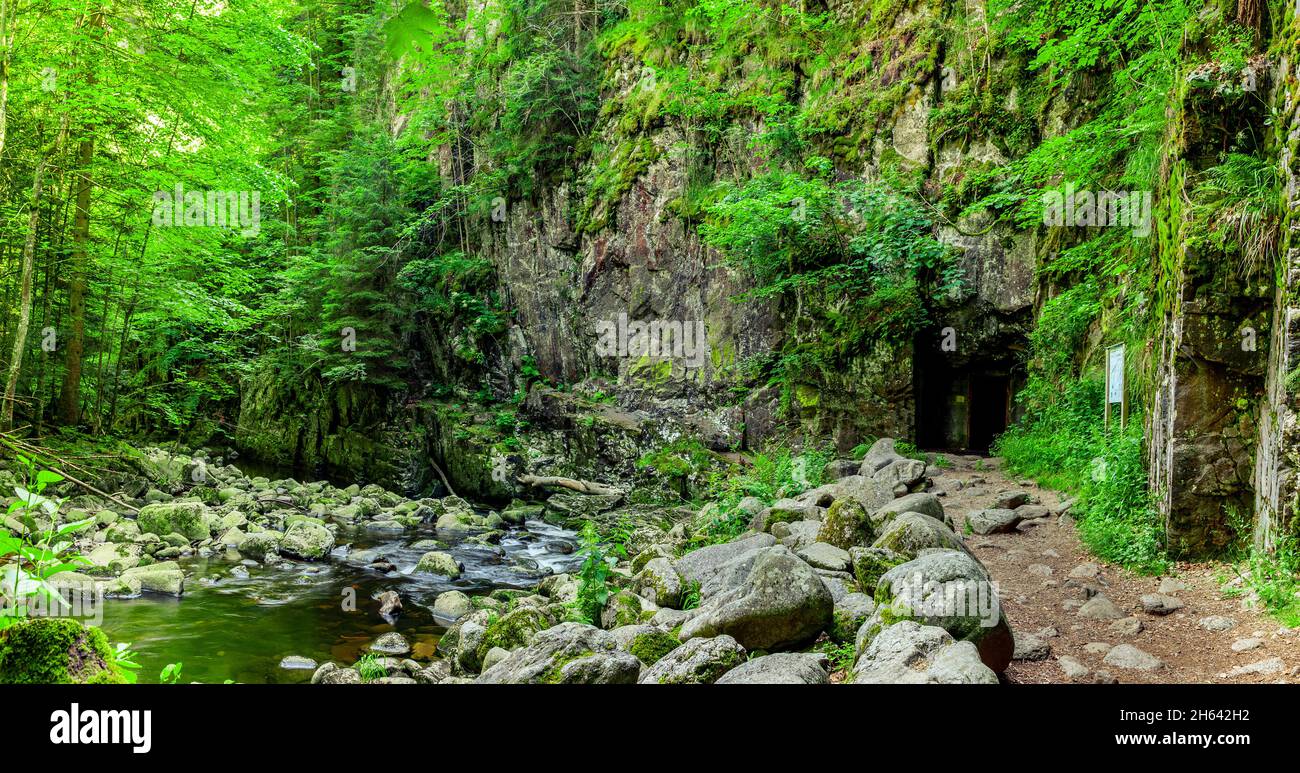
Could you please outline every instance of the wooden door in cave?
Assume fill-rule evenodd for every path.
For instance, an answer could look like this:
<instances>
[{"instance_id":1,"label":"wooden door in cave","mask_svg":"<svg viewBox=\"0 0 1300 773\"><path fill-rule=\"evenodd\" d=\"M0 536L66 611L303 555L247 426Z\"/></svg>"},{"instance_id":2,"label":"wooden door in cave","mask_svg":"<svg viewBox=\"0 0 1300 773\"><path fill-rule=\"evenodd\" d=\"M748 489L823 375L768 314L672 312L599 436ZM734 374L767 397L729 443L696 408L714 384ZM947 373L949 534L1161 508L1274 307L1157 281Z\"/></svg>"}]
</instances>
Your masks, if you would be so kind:
<instances>
[{"instance_id":1,"label":"wooden door in cave","mask_svg":"<svg viewBox=\"0 0 1300 773\"><path fill-rule=\"evenodd\" d=\"M967 404L967 448L974 453L987 453L996 437L1008 428L1011 404L1011 378L1006 375L994 375L975 373L970 376Z\"/></svg>"}]
</instances>

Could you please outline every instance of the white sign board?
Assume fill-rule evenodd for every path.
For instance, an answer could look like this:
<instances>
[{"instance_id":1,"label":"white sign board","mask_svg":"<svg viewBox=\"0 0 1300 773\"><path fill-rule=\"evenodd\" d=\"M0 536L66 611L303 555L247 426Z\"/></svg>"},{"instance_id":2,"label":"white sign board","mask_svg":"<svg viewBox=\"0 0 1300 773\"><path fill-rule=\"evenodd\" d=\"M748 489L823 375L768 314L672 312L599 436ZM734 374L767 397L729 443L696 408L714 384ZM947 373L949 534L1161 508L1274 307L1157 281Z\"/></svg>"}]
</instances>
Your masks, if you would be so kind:
<instances>
[{"instance_id":1,"label":"white sign board","mask_svg":"<svg viewBox=\"0 0 1300 773\"><path fill-rule=\"evenodd\" d=\"M1107 375L1106 382L1107 392L1106 399L1108 404L1122 403L1124 391L1124 345L1111 346L1107 351Z\"/></svg>"}]
</instances>

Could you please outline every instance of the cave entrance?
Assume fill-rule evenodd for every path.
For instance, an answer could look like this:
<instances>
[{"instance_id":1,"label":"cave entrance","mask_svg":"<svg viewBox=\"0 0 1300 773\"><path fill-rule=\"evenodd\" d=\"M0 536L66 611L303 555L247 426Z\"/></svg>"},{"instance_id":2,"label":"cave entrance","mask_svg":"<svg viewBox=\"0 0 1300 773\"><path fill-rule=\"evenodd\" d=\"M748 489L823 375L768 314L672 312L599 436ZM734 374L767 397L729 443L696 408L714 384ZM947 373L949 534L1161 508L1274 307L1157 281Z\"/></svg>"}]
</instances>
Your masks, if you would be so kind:
<instances>
[{"instance_id":1,"label":"cave entrance","mask_svg":"<svg viewBox=\"0 0 1300 773\"><path fill-rule=\"evenodd\" d=\"M1016 420L1013 398L1024 382L1018 358L1010 352L1005 356L959 357L954 353L917 348L913 369L916 398L916 434L918 446L928 450L981 454L989 453L992 442Z\"/></svg>"}]
</instances>

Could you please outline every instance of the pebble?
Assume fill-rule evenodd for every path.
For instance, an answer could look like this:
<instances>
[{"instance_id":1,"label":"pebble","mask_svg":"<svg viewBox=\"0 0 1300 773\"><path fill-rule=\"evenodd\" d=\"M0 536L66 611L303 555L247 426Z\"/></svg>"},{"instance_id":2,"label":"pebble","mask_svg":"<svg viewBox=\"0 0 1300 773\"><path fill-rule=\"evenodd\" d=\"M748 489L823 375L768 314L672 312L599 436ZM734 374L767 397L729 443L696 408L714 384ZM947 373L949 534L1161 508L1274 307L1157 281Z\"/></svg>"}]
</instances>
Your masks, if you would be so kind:
<instances>
[{"instance_id":1,"label":"pebble","mask_svg":"<svg viewBox=\"0 0 1300 773\"><path fill-rule=\"evenodd\" d=\"M1231 645L1231 649L1235 652L1242 652L1255 649L1261 646L1264 642L1259 638L1244 638L1236 641Z\"/></svg>"},{"instance_id":2,"label":"pebble","mask_svg":"<svg viewBox=\"0 0 1300 773\"><path fill-rule=\"evenodd\" d=\"M1088 562L1080 565L1076 567L1069 573L1069 577L1075 579L1093 579L1099 576L1101 572L1100 567L1095 563Z\"/></svg>"},{"instance_id":3,"label":"pebble","mask_svg":"<svg viewBox=\"0 0 1300 773\"><path fill-rule=\"evenodd\" d=\"M1166 577L1161 580L1160 585L1158 589L1158 593L1165 594L1173 594L1185 590L1187 586L1182 581L1172 577Z\"/></svg>"},{"instance_id":4,"label":"pebble","mask_svg":"<svg viewBox=\"0 0 1300 773\"><path fill-rule=\"evenodd\" d=\"M1135 636L1142 632L1144 628L1142 621L1138 618L1133 616L1121 619L1115 621L1110 625L1109 630L1113 634L1124 637L1130 637Z\"/></svg>"},{"instance_id":5,"label":"pebble","mask_svg":"<svg viewBox=\"0 0 1300 773\"><path fill-rule=\"evenodd\" d=\"M1198 626L1206 630L1220 632L1229 630L1235 627L1235 623L1232 619L1222 616L1209 616L1199 620Z\"/></svg>"},{"instance_id":6,"label":"pebble","mask_svg":"<svg viewBox=\"0 0 1300 773\"><path fill-rule=\"evenodd\" d=\"M1120 644L1111 649L1103 659L1103 663L1122 669L1145 671L1153 671L1164 667L1164 663L1157 657L1128 644Z\"/></svg>"},{"instance_id":7,"label":"pebble","mask_svg":"<svg viewBox=\"0 0 1300 773\"><path fill-rule=\"evenodd\" d=\"M1100 620L1108 620L1119 619L1127 616L1122 610L1102 594L1097 594L1081 606L1078 611L1079 616L1087 619Z\"/></svg>"},{"instance_id":8,"label":"pebble","mask_svg":"<svg viewBox=\"0 0 1300 773\"><path fill-rule=\"evenodd\" d=\"M1091 671L1075 658L1068 656L1062 656L1058 658L1058 665L1067 678L1074 679L1080 679L1087 676Z\"/></svg>"},{"instance_id":9,"label":"pebble","mask_svg":"<svg viewBox=\"0 0 1300 773\"><path fill-rule=\"evenodd\" d=\"M1036 636L1029 634L1016 633L1014 635L1014 650L1013 659L1021 661L1037 661L1046 659L1050 654L1051 649L1049 644Z\"/></svg>"},{"instance_id":10,"label":"pebble","mask_svg":"<svg viewBox=\"0 0 1300 773\"><path fill-rule=\"evenodd\" d=\"M1168 615L1184 606L1183 602L1175 597L1160 593L1143 595L1140 599L1142 606L1147 613L1158 616Z\"/></svg>"},{"instance_id":11,"label":"pebble","mask_svg":"<svg viewBox=\"0 0 1300 773\"><path fill-rule=\"evenodd\" d=\"M1251 674L1270 674L1279 672L1285 669L1285 664L1279 656L1258 661L1254 663L1234 668L1222 676L1233 677Z\"/></svg>"}]
</instances>

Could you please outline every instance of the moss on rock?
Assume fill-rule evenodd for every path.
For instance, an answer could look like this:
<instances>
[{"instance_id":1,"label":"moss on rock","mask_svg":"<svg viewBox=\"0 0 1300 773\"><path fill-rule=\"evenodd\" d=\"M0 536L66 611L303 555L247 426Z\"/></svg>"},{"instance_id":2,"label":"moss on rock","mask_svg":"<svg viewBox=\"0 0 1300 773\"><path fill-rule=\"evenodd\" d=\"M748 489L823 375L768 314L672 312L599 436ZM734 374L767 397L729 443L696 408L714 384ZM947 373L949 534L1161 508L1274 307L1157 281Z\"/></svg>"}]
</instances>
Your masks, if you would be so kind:
<instances>
[{"instance_id":1,"label":"moss on rock","mask_svg":"<svg viewBox=\"0 0 1300 773\"><path fill-rule=\"evenodd\" d=\"M104 633L99 628L83 626L80 622L67 618L32 618L17 623L0 632L0 684L68 684L123 683L127 681L120 668L114 663L110 646Z\"/></svg>"}]
</instances>

